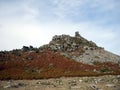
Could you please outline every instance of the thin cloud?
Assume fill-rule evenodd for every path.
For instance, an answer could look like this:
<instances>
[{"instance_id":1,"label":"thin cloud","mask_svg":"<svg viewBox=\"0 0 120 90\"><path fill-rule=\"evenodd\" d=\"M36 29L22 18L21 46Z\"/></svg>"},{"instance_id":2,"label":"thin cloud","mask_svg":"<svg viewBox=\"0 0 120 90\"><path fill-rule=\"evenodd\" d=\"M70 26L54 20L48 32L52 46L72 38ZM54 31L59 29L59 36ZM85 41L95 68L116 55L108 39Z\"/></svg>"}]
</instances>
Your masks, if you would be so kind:
<instances>
[{"instance_id":1,"label":"thin cloud","mask_svg":"<svg viewBox=\"0 0 120 90\"><path fill-rule=\"evenodd\" d=\"M54 34L67 34L74 35L74 31L79 31L81 35L88 39L88 40L92 40L98 44L99 46L103 46L106 49L110 51L115 53L120 54L119 41L120 43L119 36L120 30L119 24L120 24L119 20L120 12L118 9L120 4L120 1L110 0L103 0L105 1L95 0L90 1L88 0L68 0L70 1L62 0L19 0L21 1L16 0L12 0L12 2L4 1L0 3L0 24L2 24L2 29L0 26L0 50L4 50L5 49L9 50L15 48L20 48L24 45L33 45L38 47L49 42Z\"/></svg>"}]
</instances>

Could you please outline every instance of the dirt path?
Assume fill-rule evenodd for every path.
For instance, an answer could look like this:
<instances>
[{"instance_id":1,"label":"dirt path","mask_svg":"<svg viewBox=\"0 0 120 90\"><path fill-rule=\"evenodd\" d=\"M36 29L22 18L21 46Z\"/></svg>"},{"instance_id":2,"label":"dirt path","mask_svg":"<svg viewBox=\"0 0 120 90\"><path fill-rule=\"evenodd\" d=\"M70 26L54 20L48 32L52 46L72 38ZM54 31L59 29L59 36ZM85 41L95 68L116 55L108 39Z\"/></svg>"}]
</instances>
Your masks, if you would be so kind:
<instances>
[{"instance_id":1,"label":"dirt path","mask_svg":"<svg viewBox=\"0 0 120 90\"><path fill-rule=\"evenodd\" d=\"M38 80L16 80L4 81L0 81L0 90L120 90L120 75L112 76L114 75L105 75L107 76L91 77L63 77L55 79L48 79L40 80L42 79Z\"/></svg>"}]
</instances>

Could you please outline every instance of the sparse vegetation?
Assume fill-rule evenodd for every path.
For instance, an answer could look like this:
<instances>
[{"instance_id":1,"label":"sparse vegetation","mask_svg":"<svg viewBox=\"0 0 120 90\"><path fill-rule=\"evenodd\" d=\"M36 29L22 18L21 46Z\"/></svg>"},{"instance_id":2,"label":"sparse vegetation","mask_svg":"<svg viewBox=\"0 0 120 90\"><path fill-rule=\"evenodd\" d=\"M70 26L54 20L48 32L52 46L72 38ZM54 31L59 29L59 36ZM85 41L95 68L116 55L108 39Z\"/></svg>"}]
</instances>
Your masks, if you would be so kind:
<instances>
[{"instance_id":1,"label":"sparse vegetation","mask_svg":"<svg viewBox=\"0 0 120 90\"><path fill-rule=\"evenodd\" d=\"M97 59L101 58L99 56L95 56L96 60Z\"/></svg>"},{"instance_id":2,"label":"sparse vegetation","mask_svg":"<svg viewBox=\"0 0 120 90\"><path fill-rule=\"evenodd\" d=\"M103 68L102 67L101 72L106 73L111 71L107 68Z\"/></svg>"},{"instance_id":3,"label":"sparse vegetation","mask_svg":"<svg viewBox=\"0 0 120 90\"><path fill-rule=\"evenodd\" d=\"M70 37L69 35L55 36L52 41L48 44L41 47L39 49L32 46L23 46L23 48L21 49L16 49L8 52L6 51L0 52L0 79L31 79L50 78L56 78L64 76L66 77L85 76L95 76L111 74L117 75L115 74L120 74L120 68L119 63L105 62L100 62L92 60L95 58L95 60L99 59L99 55L98 54L94 54L93 58L91 60L92 55L90 52L96 51L94 50L97 49L96 43L95 45L92 41L87 41L87 40L80 36L78 32L77 31L75 37ZM82 61L81 59L81 55L83 58L84 53L87 58L84 58L87 60L88 58L90 62L87 62L87 64L83 63L85 61ZM76 62L77 60L81 60L81 61L82 62ZM84 48L86 47L87 49Z\"/></svg>"},{"instance_id":4,"label":"sparse vegetation","mask_svg":"<svg viewBox=\"0 0 120 90\"><path fill-rule=\"evenodd\" d=\"M12 50L12 54L16 55L17 56L21 56L21 51L17 49L13 49L15 50Z\"/></svg>"},{"instance_id":5,"label":"sparse vegetation","mask_svg":"<svg viewBox=\"0 0 120 90\"><path fill-rule=\"evenodd\" d=\"M95 61L94 60L93 65L99 66L103 63L96 61Z\"/></svg>"},{"instance_id":6,"label":"sparse vegetation","mask_svg":"<svg viewBox=\"0 0 120 90\"><path fill-rule=\"evenodd\" d=\"M110 69L113 70L113 74L120 74L119 67L119 66L108 63L99 64L99 66L95 66L79 63L64 57L64 58L57 53L55 54L54 52L48 51L43 52L45 53L39 53L33 52L29 54L29 52L27 53L25 52L20 55L22 56L17 57L12 55L12 53L8 55L13 59L12 61L10 60L6 62L1 62L0 65L0 79L30 79L47 78L55 78L63 76L67 77L82 76L94 76L103 75L109 73L107 68L106 70L105 66L106 67L112 68ZM33 60L28 60L22 58L26 57L29 57L29 55L35 59ZM101 71L101 73L98 73L93 71L95 68L97 71ZM104 68L101 68L103 64L104 64ZM114 70L117 69L119 69L116 71ZM114 68L115 65L115 69Z\"/></svg>"},{"instance_id":7,"label":"sparse vegetation","mask_svg":"<svg viewBox=\"0 0 120 90\"><path fill-rule=\"evenodd\" d=\"M27 46L23 46L22 50L23 52L34 51L37 53L39 53L39 49L34 47L30 45L29 47Z\"/></svg>"}]
</instances>

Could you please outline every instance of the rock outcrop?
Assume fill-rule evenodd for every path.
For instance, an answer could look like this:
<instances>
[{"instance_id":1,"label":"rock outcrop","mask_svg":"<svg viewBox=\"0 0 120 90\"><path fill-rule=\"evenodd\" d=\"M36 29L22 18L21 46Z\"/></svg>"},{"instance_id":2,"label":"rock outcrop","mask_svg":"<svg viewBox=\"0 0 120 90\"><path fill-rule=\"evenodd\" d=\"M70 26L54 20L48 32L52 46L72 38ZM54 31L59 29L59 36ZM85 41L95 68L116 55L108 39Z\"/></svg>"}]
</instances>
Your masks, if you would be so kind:
<instances>
[{"instance_id":1,"label":"rock outcrop","mask_svg":"<svg viewBox=\"0 0 120 90\"><path fill-rule=\"evenodd\" d=\"M89 41L81 36L79 33L80 32L75 32L75 36L66 35L62 34L64 35L57 35L53 36L52 40L49 42L50 43L41 47L40 46L40 50L42 50L46 49L51 50L56 52L60 52L60 54L66 57L74 60L78 62L81 62L87 64L92 64L96 62L110 62L119 63L120 65L120 56L118 56L112 53L105 50L103 49L105 48L99 47L94 43L95 42Z\"/></svg>"},{"instance_id":2,"label":"rock outcrop","mask_svg":"<svg viewBox=\"0 0 120 90\"><path fill-rule=\"evenodd\" d=\"M80 35L79 32L75 32L75 36L74 37L67 35L62 34L64 35L57 35L53 36L52 41L51 40L49 44L42 47L41 46L42 49L45 48L58 51L66 51L71 52L76 50L80 48L88 47L89 49L89 47L92 48L98 48L98 47L94 42L90 41L87 40Z\"/></svg>"}]
</instances>

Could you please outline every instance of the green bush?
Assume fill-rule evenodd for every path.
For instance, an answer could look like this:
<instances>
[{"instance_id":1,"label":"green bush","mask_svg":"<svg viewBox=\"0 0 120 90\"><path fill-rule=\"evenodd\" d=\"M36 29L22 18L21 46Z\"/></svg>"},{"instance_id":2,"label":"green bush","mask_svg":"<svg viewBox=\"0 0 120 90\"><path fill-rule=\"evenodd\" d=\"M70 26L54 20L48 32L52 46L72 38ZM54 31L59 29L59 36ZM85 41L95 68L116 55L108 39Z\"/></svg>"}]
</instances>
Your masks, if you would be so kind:
<instances>
[{"instance_id":1,"label":"green bush","mask_svg":"<svg viewBox=\"0 0 120 90\"><path fill-rule=\"evenodd\" d=\"M105 68L101 69L101 72L106 73L110 71L108 68Z\"/></svg>"},{"instance_id":2,"label":"green bush","mask_svg":"<svg viewBox=\"0 0 120 90\"><path fill-rule=\"evenodd\" d=\"M13 54L17 56L21 56L20 50L16 49L12 51L12 55Z\"/></svg>"}]
</instances>

